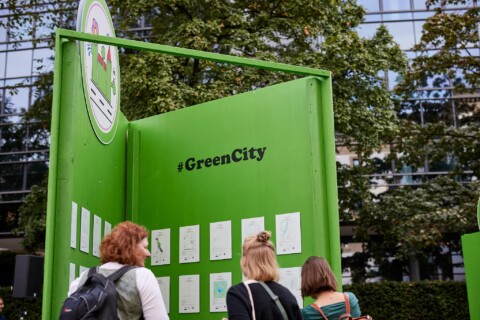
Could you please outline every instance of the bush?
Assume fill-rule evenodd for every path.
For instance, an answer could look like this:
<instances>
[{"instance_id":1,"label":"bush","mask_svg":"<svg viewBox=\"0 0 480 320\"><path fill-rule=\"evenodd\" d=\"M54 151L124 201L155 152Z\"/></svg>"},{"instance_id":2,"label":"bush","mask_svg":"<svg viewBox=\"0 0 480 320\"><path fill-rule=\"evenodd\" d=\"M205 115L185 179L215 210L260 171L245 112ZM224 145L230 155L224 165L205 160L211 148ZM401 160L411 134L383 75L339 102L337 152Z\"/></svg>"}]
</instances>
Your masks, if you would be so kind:
<instances>
[{"instance_id":1,"label":"bush","mask_svg":"<svg viewBox=\"0 0 480 320\"><path fill-rule=\"evenodd\" d=\"M343 287L345 291L351 291L359 298L362 314L370 314L374 320L399 319L406 320L429 319L447 319L466 320L470 319L469 314L466 287L465 282L443 281L423 281L406 283L398 282L387 282L356 284ZM5 314L8 319L19 319L19 315L22 309L27 311L26 319L41 319L41 297L34 300L18 299L13 299L11 295L11 287L6 288L0 288L0 294L5 300Z\"/></svg>"},{"instance_id":2,"label":"bush","mask_svg":"<svg viewBox=\"0 0 480 320\"><path fill-rule=\"evenodd\" d=\"M20 319L21 311L26 311L27 313L24 317L25 320L34 319L36 320L41 319L42 299L41 296L35 299L28 299L12 298L12 291L11 287L0 287L0 296L3 297L5 306L4 313L7 319Z\"/></svg>"},{"instance_id":3,"label":"bush","mask_svg":"<svg viewBox=\"0 0 480 320\"><path fill-rule=\"evenodd\" d=\"M371 315L374 320L391 319L400 319L404 320L415 319L447 319L466 320L470 319L469 314L466 286L465 282L445 281L421 281L419 282L385 282L356 284L344 286L344 291L351 291L358 297L362 313Z\"/></svg>"}]
</instances>

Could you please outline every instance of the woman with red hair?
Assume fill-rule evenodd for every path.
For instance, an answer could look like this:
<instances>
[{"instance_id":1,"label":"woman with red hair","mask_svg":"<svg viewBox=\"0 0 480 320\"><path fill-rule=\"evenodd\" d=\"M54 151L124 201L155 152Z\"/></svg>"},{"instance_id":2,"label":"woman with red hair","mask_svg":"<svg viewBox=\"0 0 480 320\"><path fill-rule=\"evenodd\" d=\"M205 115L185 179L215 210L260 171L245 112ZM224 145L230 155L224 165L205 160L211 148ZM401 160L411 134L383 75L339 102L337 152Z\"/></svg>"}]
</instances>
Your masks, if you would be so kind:
<instances>
[{"instance_id":1,"label":"woman with red hair","mask_svg":"<svg viewBox=\"0 0 480 320\"><path fill-rule=\"evenodd\" d=\"M150 269L145 268L145 259L151 255L148 249L148 231L142 226L137 225L129 221L125 221L117 225L110 234L106 235L100 245L100 257L102 265L97 268L98 272L106 276L108 276L125 265L138 266L126 272L116 283L117 293L117 311L118 319L123 320L128 320L141 319L142 315L145 320L169 320L157 280ZM86 282L88 270L79 275L81 276L70 284L69 295L73 293Z\"/></svg>"}]
</instances>

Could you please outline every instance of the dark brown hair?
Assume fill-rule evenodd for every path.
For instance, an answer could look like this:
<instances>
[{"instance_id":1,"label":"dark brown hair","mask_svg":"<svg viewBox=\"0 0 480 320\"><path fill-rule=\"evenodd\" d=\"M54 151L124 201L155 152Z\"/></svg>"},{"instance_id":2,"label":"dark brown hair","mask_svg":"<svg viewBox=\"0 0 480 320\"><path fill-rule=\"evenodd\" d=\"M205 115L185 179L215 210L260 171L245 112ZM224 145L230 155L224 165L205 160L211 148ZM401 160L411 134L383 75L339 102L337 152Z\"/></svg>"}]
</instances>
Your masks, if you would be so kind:
<instances>
[{"instance_id":1,"label":"dark brown hair","mask_svg":"<svg viewBox=\"0 0 480 320\"><path fill-rule=\"evenodd\" d=\"M125 221L114 227L110 234L106 235L100 245L100 256L102 264L109 262L115 262L126 265L141 265L142 258L139 254L136 248L139 243L145 238L148 237L148 232L146 228L128 221Z\"/></svg>"},{"instance_id":2,"label":"dark brown hair","mask_svg":"<svg viewBox=\"0 0 480 320\"><path fill-rule=\"evenodd\" d=\"M275 249L273 244L270 240L270 231L263 231L254 236L247 237L244 242L242 248L243 252L242 263L241 267L243 272L248 279L260 281L278 281L279 277L278 265L275 254Z\"/></svg>"},{"instance_id":3,"label":"dark brown hair","mask_svg":"<svg viewBox=\"0 0 480 320\"><path fill-rule=\"evenodd\" d=\"M332 271L328 263L324 258L316 256L310 256L306 261L302 267L301 274L301 291L302 297L309 296L313 298L317 298L319 294L325 291L337 291L337 284L335 276Z\"/></svg>"}]
</instances>

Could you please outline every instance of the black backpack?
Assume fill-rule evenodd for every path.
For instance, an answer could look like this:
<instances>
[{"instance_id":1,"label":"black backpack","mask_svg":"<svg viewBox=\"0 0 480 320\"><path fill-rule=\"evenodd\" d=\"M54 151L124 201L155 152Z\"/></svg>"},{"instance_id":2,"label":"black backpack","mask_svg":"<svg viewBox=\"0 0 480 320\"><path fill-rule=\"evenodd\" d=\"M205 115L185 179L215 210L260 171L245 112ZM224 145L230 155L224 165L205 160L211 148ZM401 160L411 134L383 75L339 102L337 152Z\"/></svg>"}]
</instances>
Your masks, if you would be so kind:
<instances>
[{"instance_id":1,"label":"black backpack","mask_svg":"<svg viewBox=\"0 0 480 320\"><path fill-rule=\"evenodd\" d=\"M118 319L117 314L117 292L115 282L128 271L136 266L124 266L107 277L97 272L97 267L90 268L87 278L84 284L65 300L62 306L59 319L62 320L76 320L99 319Z\"/></svg>"}]
</instances>

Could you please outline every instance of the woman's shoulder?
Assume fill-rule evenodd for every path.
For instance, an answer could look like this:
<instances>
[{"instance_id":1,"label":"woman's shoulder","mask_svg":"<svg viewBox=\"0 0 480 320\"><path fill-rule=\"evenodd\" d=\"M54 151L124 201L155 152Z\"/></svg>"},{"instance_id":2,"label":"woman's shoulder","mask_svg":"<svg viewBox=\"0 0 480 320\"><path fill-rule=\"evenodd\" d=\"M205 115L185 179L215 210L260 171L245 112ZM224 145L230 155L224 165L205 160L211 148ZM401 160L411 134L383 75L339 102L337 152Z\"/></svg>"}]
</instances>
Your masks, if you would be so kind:
<instances>
[{"instance_id":1,"label":"woman's shoulder","mask_svg":"<svg viewBox=\"0 0 480 320\"><path fill-rule=\"evenodd\" d=\"M277 282L273 281L269 281L265 283L274 290L278 291L279 292L287 293L291 294L291 291L283 285Z\"/></svg>"},{"instance_id":2,"label":"woman's shoulder","mask_svg":"<svg viewBox=\"0 0 480 320\"><path fill-rule=\"evenodd\" d=\"M152 279L153 278L157 279L156 278L154 274L150 269L144 267L140 267L138 266L132 270L130 270L135 272L137 277L144 278Z\"/></svg>"},{"instance_id":3,"label":"woman's shoulder","mask_svg":"<svg viewBox=\"0 0 480 320\"><path fill-rule=\"evenodd\" d=\"M245 284L242 282L239 283L230 287L228 291L228 292L233 293L237 293L245 290L246 292Z\"/></svg>"},{"instance_id":4,"label":"woman's shoulder","mask_svg":"<svg viewBox=\"0 0 480 320\"><path fill-rule=\"evenodd\" d=\"M232 299L234 297L241 299L249 298L248 297L248 293L244 283L242 282L239 283L230 287L227 291L227 297L228 299Z\"/></svg>"},{"instance_id":5,"label":"woman's shoulder","mask_svg":"<svg viewBox=\"0 0 480 320\"><path fill-rule=\"evenodd\" d=\"M348 295L351 305L353 303L358 303L358 299L354 293L350 292L343 292Z\"/></svg>"},{"instance_id":6,"label":"woman's shoulder","mask_svg":"<svg viewBox=\"0 0 480 320\"><path fill-rule=\"evenodd\" d=\"M302 310L302 314L304 318L304 320L311 320L318 319L322 319L320 313L311 305L307 305L309 306L305 306Z\"/></svg>"}]
</instances>

